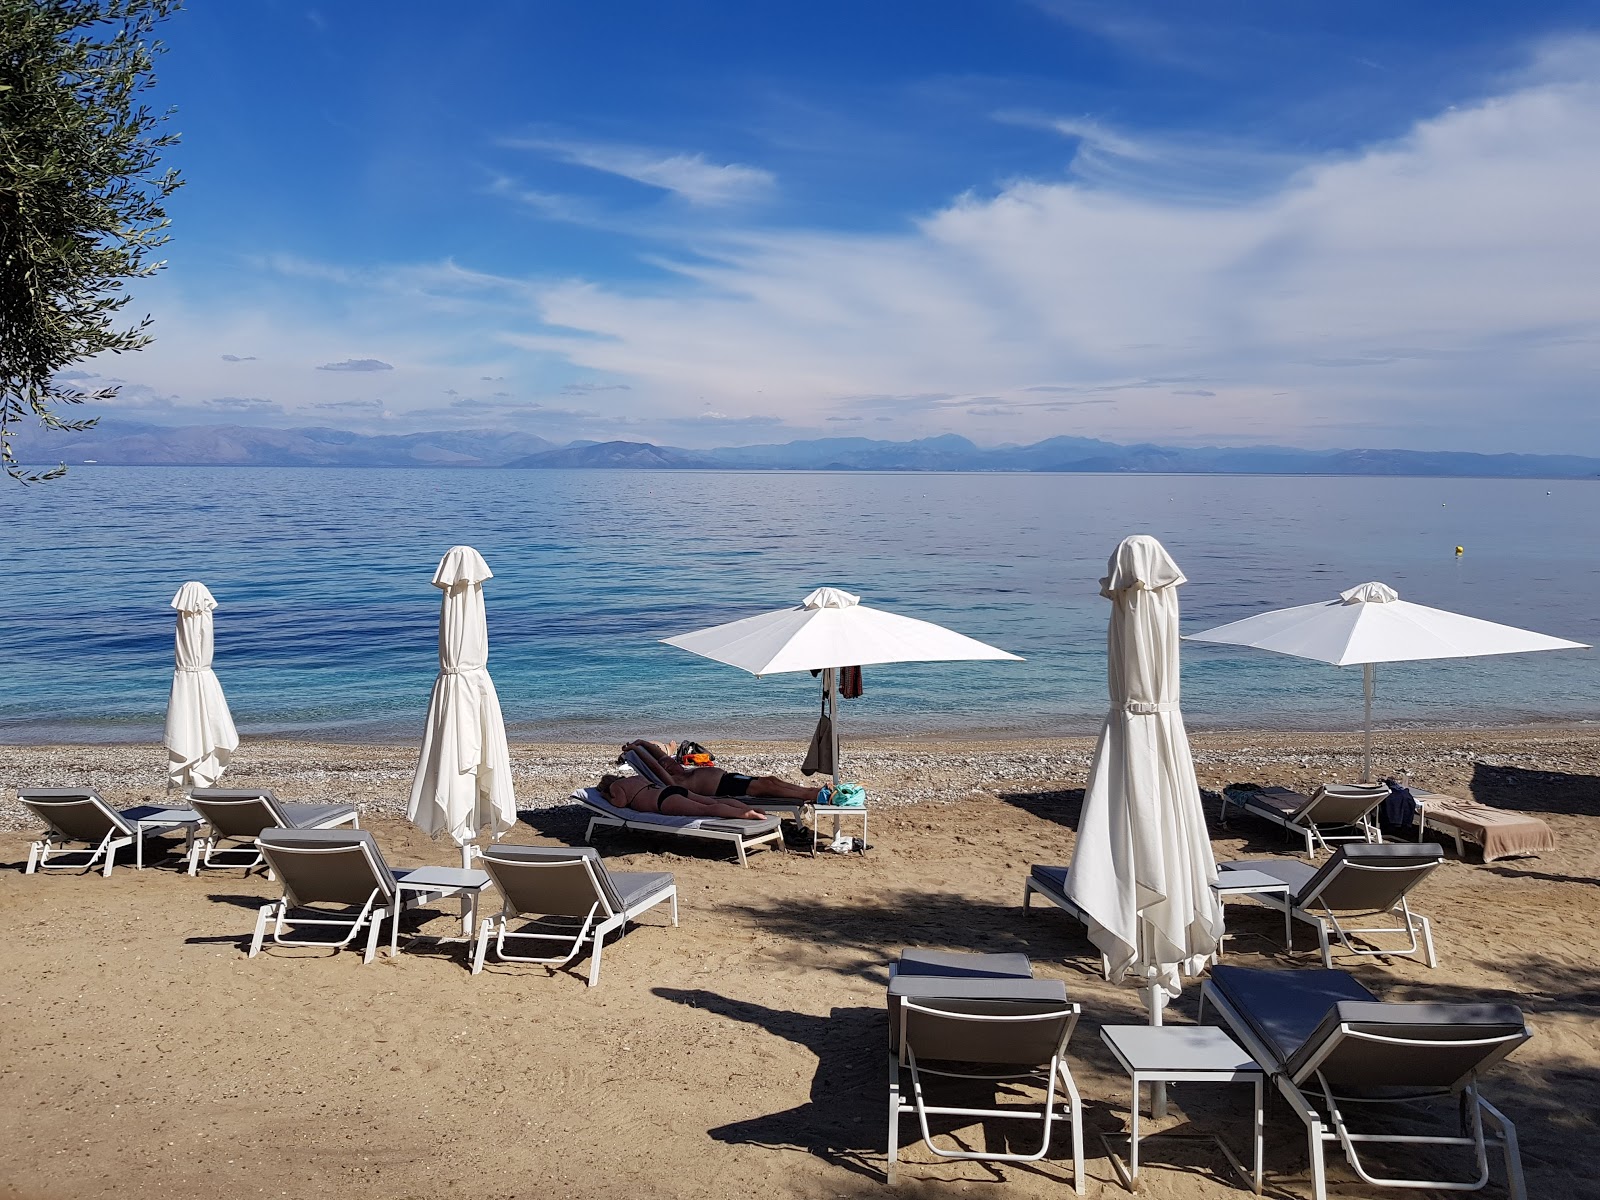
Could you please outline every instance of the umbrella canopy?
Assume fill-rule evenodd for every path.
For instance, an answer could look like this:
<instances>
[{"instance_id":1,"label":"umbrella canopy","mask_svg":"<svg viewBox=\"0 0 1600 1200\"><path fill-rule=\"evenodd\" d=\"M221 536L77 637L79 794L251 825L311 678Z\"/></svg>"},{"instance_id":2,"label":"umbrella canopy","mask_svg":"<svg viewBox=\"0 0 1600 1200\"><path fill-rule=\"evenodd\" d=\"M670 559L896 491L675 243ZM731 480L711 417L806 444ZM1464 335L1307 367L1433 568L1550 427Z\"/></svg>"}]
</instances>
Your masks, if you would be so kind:
<instances>
[{"instance_id":1,"label":"umbrella canopy","mask_svg":"<svg viewBox=\"0 0 1600 1200\"><path fill-rule=\"evenodd\" d=\"M433 687L408 812L410 820L433 838L445 832L460 846L467 847L487 827L496 838L513 827L516 817L508 747L497 693L487 669L488 641L482 582L493 576L483 558L471 547L457 545L443 555L432 583L442 591L439 633L439 674Z\"/></svg>"},{"instance_id":2,"label":"umbrella canopy","mask_svg":"<svg viewBox=\"0 0 1600 1200\"><path fill-rule=\"evenodd\" d=\"M170 604L177 612L175 640L175 665L163 740L168 752L169 786L214 786L224 773L239 740L220 682L212 669L214 640L212 612L218 604L205 585L193 581L183 584Z\"/></svg>"},{"instance_id":3,"label":"umbrella canopy","mask_svg":"<svg viewBox=\"0 0 1600 1200\"><path fill-rule=\"evenodd\" d=\"M802 604L665 639L664 643L743 669L755 675L891 663L975 660L1015 660L1019 657L938 625L863 605L858 596L834 587L820 587L805 597Z\"/></svg>"},{"instance_id":4,"label":"umbrella canopy","mask_svg":"<svg viewBox=\"0 0 1600 1200\"><path fill-rule=\"evenodd\" d=\"M1404 601L1396 590L1380 582L1368 582L1342 592L1337 599L1267 612L1187 636L1184 640L1246 646L1343 666L1360 664L1364 666L1365 722L1364 781L1371 777L1371 710L1375 663L1484 656L1558 649L1588 648L1583 644Z\"/></svg>"},{"instance_id":5,"label":"umbrella canopy","mask_svg":"<svg viewBox=\"0 0 1600 1200\"><path fill-rule=\"evenodd\" d=\"M890 663L983 660L1021 660L1018 656L929 622L910 618L861 604L859 596L835 587L820 587L809 593L799 605L664 639L668 644L760 676L771 673L821 670L829 717L836 718L838 668ZM837 720L831 720L833 775L838 783Z\"/></svg>"},{"instance_id":6,"label":"umbrella canopy","mask_svg":"<svg viewBox=\"0 0 1600 1200\"><path fill-rule=\"evenodd\" d=\"M1179 700L1179 588L1186 578L1157 539L1143 535L1126 538L1111 557L1100 592L1113 603L1108 635L1108 680L1111 705L1096 746L1066 893L1088 917L1089 936L1108 960L1112 981L1131 981L1149 988L1153 1018L1166 998L1179 994L1182 976L1199 974L1217 951L1223 931L1222 906L1209 885L1217 875Z\"/></svg>"}]
</instances>

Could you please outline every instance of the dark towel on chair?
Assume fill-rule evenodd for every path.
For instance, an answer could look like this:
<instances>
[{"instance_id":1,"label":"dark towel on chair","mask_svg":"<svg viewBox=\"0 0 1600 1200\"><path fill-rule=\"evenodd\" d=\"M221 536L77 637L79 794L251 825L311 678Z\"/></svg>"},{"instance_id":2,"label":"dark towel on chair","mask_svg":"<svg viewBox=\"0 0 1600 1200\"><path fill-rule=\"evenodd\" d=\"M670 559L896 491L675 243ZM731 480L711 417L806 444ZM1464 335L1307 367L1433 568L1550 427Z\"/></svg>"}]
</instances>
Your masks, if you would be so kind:
<instances>
[{"instance_id":1,"label":"dark towel on chair","mask_svg":"<svg viewBox=\"0 0 1600 1200\"><path fill-rule=\"evenodd\" d=\"M1384 781L1390 792L1389 796L1382 804L1380 822L1384 828L1400 828L1415 825L1417 817L1418 804L1409 788L1402 786L1392 777Z\"/></svg>"}]
</instances>

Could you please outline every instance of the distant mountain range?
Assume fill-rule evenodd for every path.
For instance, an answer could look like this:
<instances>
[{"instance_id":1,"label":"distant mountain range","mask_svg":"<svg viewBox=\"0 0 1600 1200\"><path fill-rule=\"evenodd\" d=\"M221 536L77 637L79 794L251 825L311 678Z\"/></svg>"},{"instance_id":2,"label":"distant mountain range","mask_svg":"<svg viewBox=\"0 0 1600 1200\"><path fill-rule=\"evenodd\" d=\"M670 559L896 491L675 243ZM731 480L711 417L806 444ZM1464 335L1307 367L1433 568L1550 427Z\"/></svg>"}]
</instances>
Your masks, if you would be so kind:
<instances>
[{"instance_id":1,"label":"distant mountain range","mask_svg":"<svg viewBox=\"0 0 1600 1200\"><path fill-rule=\"evenodd\" d=\"M50 460L71 464L392 467L444 466L531 469L801 470L1459 476L1518 478L1600 478L1600 457L1367 449L1314 451L1285 447L1170 447L1061 436L1028 445L984 449L954 434L906 442L853 438L828 438L759 446L689 449L628 441L555 443L532 434L479 430L371 436L327 428L275 429L221 425L174 427L107 420L85 433L54 435L47 443Z\"/></svg>"}]
</instances>

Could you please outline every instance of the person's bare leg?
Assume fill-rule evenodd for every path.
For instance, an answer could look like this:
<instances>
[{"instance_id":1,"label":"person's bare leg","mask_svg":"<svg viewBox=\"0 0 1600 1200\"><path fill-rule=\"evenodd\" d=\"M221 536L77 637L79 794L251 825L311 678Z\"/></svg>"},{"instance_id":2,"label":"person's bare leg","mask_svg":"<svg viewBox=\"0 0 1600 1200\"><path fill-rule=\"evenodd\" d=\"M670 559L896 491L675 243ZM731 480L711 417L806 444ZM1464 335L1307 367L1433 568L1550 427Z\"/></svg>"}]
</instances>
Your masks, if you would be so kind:
<instances>
[{"instance_id":1,"label":"person's bare leg","mask_svg":"<svg viewBox=\"0 0 1600 1200\"><path fill-rule=\"evenodd\" d=\"M673 795L662 801L662 810L668 814L695 817L714 817L728 819L765 819L765 813L734 801L687 796Z\"/></svg>"},{"instance_id":2,"label":"person's bare leg","mask_svg":"<svg viewBox=\"0 0 1600 1200\"><path fill-rule=\"evenodd\" d=\"M820 792L819 788L796 785L772 776L753 777L747 789L747 795L753 798L766 798L791 800L806 803L815 803Z\"/></svg>"}]
</instances>

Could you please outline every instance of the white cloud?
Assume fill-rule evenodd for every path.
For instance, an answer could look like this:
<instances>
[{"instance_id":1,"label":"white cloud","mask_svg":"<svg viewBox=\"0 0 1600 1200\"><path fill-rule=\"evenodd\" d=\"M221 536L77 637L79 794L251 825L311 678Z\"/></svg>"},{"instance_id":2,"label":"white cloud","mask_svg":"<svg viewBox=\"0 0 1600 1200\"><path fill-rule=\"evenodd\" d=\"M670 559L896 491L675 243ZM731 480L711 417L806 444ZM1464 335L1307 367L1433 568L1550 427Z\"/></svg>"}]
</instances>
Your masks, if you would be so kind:
<instances>
[{"instance_id":1,"label":"white cloud","mask_svg":"<svg viewBox=\"0 0 1600 1200\"><path fill-rule=\"evenodd\" d=\"M1406 136L1341 159L1309 164L1258 196L1225 204L1174 201L1080 182L1017 181L991 197L965 196L898 236L847 236L783 230L697 242L698 260L677 265L678 286L634 293L578 281L543 288L538 310L545 323L577 332L527 335L519 341L593 371L649 383L656 398L738 414L827 415L849 407L846 396L949 393L930 415L943 428L970 429L961 411L978 394L1021 403L1012 437L1065 431L1040 411L1061 399L1023 394L1030 386L1119 387L1114 404L1076 410L1071 431L1158 439L1166 430L1257 427L1260 438L1330 445L1384 438L1383 429L1408 430L1409 443L1461 448L1600 451L1593 352L1600 339L1600 248L1591 214L1600 189L1600 47L1570 42L1542 56L1542 71L1501 96L1419 122Z\"/></svg>"},{"instance_id":2,"label":"white cloud","mask_svg":"<svg viewBox=\"0 0 1600 1200\"><path fill-rule=\"evenodd\" d=\"M767 170L735 163L720 164L708 161L703 154L668 153L630 146L542 139L507 139L505 145L547 153L563 161L627 179L675 194L693 205L716 207L745 203L766 197L775 187L775 177ZM553 216L571 217L572 199L540 192L521 192L519 198Z\"/></svg>"}]
</instances>

